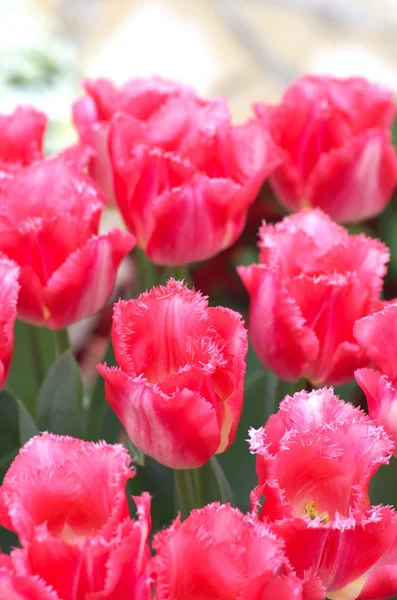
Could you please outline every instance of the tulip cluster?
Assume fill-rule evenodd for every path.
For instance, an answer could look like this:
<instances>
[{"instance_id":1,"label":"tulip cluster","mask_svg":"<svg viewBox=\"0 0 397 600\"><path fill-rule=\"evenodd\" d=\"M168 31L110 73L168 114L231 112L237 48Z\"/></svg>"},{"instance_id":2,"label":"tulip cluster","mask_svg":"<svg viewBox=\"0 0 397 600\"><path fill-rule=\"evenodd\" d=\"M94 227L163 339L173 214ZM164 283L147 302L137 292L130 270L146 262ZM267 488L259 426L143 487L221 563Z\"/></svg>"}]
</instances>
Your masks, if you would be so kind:
<instances>
[{"instance_id":1,"label":"tulip cluster","mask_svg":"<svg viewBox=\"0 0 397 600\"><path fill-rule=\"evenodd\" d=\"M131 80L119 89L106 79L83 81L85 93L71 109L80 141L54 156L43 155L46 115L25 105L0 119L0 545L0 600L372 600L397 598L397 509L377 500L380 474L388 472L390 489L397 455L397 299L393 298L393 256L381 237L377 221L367 222L385 209L397 185L397 160L390 129L397 110L391 92L359 78L302 77L290 86L278 106L254 105L255 116L242 125L234 125L225 99L201 99L194 90L159 77ZM243 261L235 246L266 178L277 199L295 214L264 220L259 228L259 260L252 264L253 242ZM194 286L198 263L216 258L215 274L224 273L225 256L233 256L238 292L220 306ZM83 345L94 358L88 376L69 342L67 327L92 316ZM126 228L103 231L100 220L110 206L119 210ZM265 422L252 409L264 403L258 393L248 395L249 386L266 379ZM122 261L129 270L127 289L113 293ZM247 481L240 442L249 436L245 450L257 479ZM107 353L91 340L103 330ZM14 535L8 552L3 534ZM354 221L354 232L339 224ZM244 501L233 501L236 490Z\"/></svg>"}]
</instances>

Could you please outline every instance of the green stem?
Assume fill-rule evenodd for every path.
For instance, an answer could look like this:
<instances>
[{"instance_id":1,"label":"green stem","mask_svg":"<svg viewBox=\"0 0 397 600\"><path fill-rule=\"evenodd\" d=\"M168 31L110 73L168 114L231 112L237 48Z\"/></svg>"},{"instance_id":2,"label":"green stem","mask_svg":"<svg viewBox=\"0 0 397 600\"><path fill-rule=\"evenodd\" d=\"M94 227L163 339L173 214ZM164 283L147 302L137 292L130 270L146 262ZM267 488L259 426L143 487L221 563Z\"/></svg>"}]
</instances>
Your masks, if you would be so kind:
<instances>
[{"instance_id":1,"label":"green stem","mask_svg":"<svg viewBox=\"0 0 397 600\"><path fill-rule=\"evenodd\" d=\"M288 394L293 395L298 392L306 390L306 391L310 391L312 388L310 384L305 378L302 378L298 380L290 383L290 390Z\"/></svg>"},{"instance_id":2,"label":"green stem","mask_svg":"<svg viewBox=\"0 0 397 600\"><path fill-rule=\"evenodd\" d=\"M12 390L14 395L21 400L33 418L36 419L36 405L37 395L49 369L50 369L56 358L55 343L53 331L48 329L35 326L17 319L15 323L14 332L15 342L13 358L7 382L7 387Z\"/></svg>"},{"instance_id":3,"label":"green stem","mask_svg":"<svg viewBox=\"0 0 397 600\"><path fill-rule=\"evenodd\" d=\"M265 424L270 416L278 411L279 401L280 400L278 392L279 392L280 382L279 378L273 373L269 370L266 375L265 388L264 420Z\"/></svg>"},{"instance_id":4,"label":"green stem","mask_svg":"<svg viewBox=\"0 0 397 600\"><path fill-rule=\"evenodd\" d=\"M193 283L192 278L190 274L189 265L183 265L181 266L165 267L162 276L161 281L164 285L170 277L174 278L174 279L179 281L184 280L185 284L191 287Z\"/></svg>"},{"instance_id":5,"label":"green stem","mask_svg":"<svg viewBox=\"0 0 397 600\"><path fill-rule=\"evenodd\" d=\"M157 284L159 277L157 268L155 264L151 262L142 249L135 247L134 252L135 258L138 271L139 289L140 292L144 292L148 290L153 286Z\"/></svg>"},{"instance_id":6,"label":"green stem","mask_svg":"<svg viewBox=\"0 0 397 600\"><path fill-rule=\"evenodd\" d=\"M177 280L185 280L186 283L189 278L189 270L187 265L184 265L180 266L175 266L170 268L170 276Z\"/></svg>"},{"instance_id":7,"label":"green stem","mask_svg":"<svg viewBox=\"0 0 397 600\"><path fill-rule=\"evenodd\" d=\"M188 516L193 509L197 507L194 489L193 479L191 470L174 470L174 475L176 498L176 506L181 514L181 518L184 519Z\"/></svg>"},{"instance_id":8,"label":"green stem","mask_svg":"<svg viewBox=\"0 0 397 600\"><path fill-rule=\"evenodd\" d=\"M29 341L31 352L32 363L34 364L34 368L37 381L37 390L38 390L45 377L45 368L42 362L42 357L39 342L37 338L38 328L35 326L30 324L26 324L26 331Z\"/></svg>"},{"instance_id":9,"label":"green stem","mask_svg":"<svg viewBox=\"0 0 397 600\"><path fill-rule=\"evenodd\" d=\"M201 486L202 485L201 480L200 473L200 469L192 469L191 472L194 490L195 500L196 507L201 507L203 506L203 502Z\"/></svg>"},{"instance_id":10,"label":"green stem","mask_svg":"<svg viewBox=\"0 0 397 600\"><path fill-rule=\"evenodd\" d=\"M70 349L69 339L67 329L65 328L63 329L55 330L54 332L57 354L59 355L65 352Z\"/></svg>"}]
</instances>

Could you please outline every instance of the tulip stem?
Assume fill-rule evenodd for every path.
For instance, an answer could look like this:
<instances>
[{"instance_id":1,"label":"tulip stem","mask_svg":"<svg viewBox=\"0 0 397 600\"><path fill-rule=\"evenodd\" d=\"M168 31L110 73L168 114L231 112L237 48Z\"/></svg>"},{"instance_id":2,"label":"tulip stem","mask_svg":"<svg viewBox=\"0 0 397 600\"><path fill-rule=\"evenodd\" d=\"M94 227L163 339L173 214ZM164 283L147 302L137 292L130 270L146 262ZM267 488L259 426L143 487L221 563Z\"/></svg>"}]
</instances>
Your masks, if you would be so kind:
<instances>
[{"instance_id":1,"label":"tulip stem","mask_svg":"<svg viewBox=\"0 0 397 600\"><path fill-rule=\"evenodd\" d=\"M200 470L196 468L191 470L191 474L193 482L195 498L195 506L198 507L202 507L203 505L202 495L201 490L201 483Z\"/></svg>"},{"instance_id":2,"label":"tulip stem","mask_svg":"<svg viewBox=\"0 0 397 600\"><path fill-rule=\"evenodd\" d=\"M156 265L148 258L143 250L137 247L134 250L134 256L135 256L138 273L139 288L140 288L139 292L145 292L150 290L152 286L157 285L159 277Z\"/></svg>"},{"instance_id":3,"label":"tulip stem","mask_svg":"<svg viewBox=\"0 0 397 600\"><path fill-rule=\"evenodd\" d=\"M197 503L194 491L193 477L191 470L174 470L176 501L176 506L181 515L181 519L185 519L190 514L191 510L197 507Z\"/></svg>"},{"instance_id":4,"label":"tulip stem","mask_svg":"<svg viewBox=\"0 0 397 600\"><path fill-rule=\"evenodd\" d=\"M170 267L165 269L164 273L166 280L168 277L172 277L176 280L180 280L180 281L184 280L185 284L191 287L192 285L192 280L189 269L189 265L182 265Z\"/></svg>"},{"instance_id":5,"label":"tulip stem","mask_svg":"<svg viewBox=\"0 0 397 600\"><path fill-rule=\"evenodd\" d=\"M275 374L270 371L268 371L266 375L265 386L265 394L264 417L264 422L265 424L270 416L278 411L279 401L278 393L280 385L280 380Z\"/></svg>"},{"instance_id":6,"label":"tulip stem","mask_svg":"<svg viewBox=\"0 0 397 600\"><path fill-rule=\"evenodd\" d=\"M304 378L300 378L300 379L296 381L291 383L290 386L291 386L290 395L293 395L301 391L311 391L312 388L309 382Z\"/></svg>"},{"instance_id":7,"label":"tulip stem","mask_svg":"<svg viewBox=\"0 0 397 600\"><path fill-rule=\"evenodd\" d=\"M57 354L60 355L70 349L69 339L68 334L68 332L66 328L58 330L54 331L56 350L57 350Z\"/></svg>"}]
</instances>

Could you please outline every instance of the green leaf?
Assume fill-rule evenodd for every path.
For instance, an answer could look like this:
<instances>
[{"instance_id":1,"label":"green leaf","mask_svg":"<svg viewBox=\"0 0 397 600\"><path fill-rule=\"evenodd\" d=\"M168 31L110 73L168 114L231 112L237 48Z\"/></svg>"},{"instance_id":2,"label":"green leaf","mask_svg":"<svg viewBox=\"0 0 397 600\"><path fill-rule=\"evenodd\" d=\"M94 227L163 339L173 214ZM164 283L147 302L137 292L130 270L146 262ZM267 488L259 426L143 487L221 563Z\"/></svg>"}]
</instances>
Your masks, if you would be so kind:
<instances>
[{"instance_id":1,"label":"green leaf","mask_svg":"<svg viewBox=\"0 0 397 600\"><path fill-rule=\"evenodd\" d=\"M67 351L58 358L51 368L39 391L37 405L37 419L40 430L46 430L58 434L66 434L80 438L84 438L84 414L82 404L83 391L79 367L71 351Z\"/></svg>"},{"instance_id":2,"label":"green leaf","mask_svg":"<svg viewBox=\"0 0 397 600\"><path fill-rule=\"evenodd\" d=\"M153 523L152 531L154 533L172 522L176 515L175 512L174 477L173 470L162 465L150 457L145 456L145 467L136 466L138 474L129 482L128 493L136 495L144 491L148 491L152 497L152 509L151 511Z\"/></svg>"},{"instance_id":3,"label":"green leaf","mask_svg":"<svg viewBox=\"0 0 397 600\"><path fill-rule=\"evenodd\" d=\"M392 143L395 148L397 148L397 118L395 118L393 123L392 126Z\"/></svg>"},{"instance_id":4,"label":"green leaf","mask_svg":"<svg viewBox=\"0 0 397 600\"><path fill-rule=\"evenodd\" d=\"M372 505L384 504L385 505L391 505L397 508L397 458L392 457L388 465L382 465L373 477L370 486L370 497Z\"/></svg>"},{"instance_id":5,"label":"green leaf","mask_svg":"<svg viewBox=\"0 0 397 600\"><path fill-rule=\"evenodd\" d=\"M264 425L265 417L269 410L268 403L265 399L265 392L266 372L250 346L247 358L247 371L245 381L244 405L242 415L235 440L228 450L222 454L216 456L233 490L235 503L244 511L249 510L249 494L257 482L255 470L255 457L249 453L247 440L249 427L259 428Z\"/></svg>"},{"instance_id":6,"label":"green leaf","mask_svg":"<svg viewBox=\"0 0 397 600\"><path fill-rule=\"evenodd\" d=\"M104 439L112 444L115 440L115 430L117 425L119 431L121 426L116 424L119 422L116 416L109 413L110 408L105 399L104 380L102 376L97 373L97 377L90 397L89 406L87 410L87 424L86 439L92 441L96 441L100 439ZM111 339L108 344L106 355L104 361L110 367L116 365Z\"/></svg>"},{"instance_id":7,"label":"green leaf","mask_svg":"<svg viewBox=\"0 0 397 600\"><path fill-rule=\"evenodd\" d=\"M56 357L54 336L52 332L45 328L40 328L23 322L17 319L14 330L15 344L13 357L7 383L7 388L11 390L14 396L20 399L29 412L34 418L36 411L36 399L39 388Z\"/></svg>"},{"instance_id":8,"label":"green leaf","mask_svg":"<svg viewBox=\"0 0 397 600\"><path fill-rule=\"evenodd\" d=\"M397 238L396 234L397 228L397 212L395 202L390 202L389 204L378 218L379 226L378 234L381 240L385 242L389 249L391 254L390 261L388 265L388 270L386 278L393 281L393 287L395 284L395 280L397 276Z\"/></svg>"},{"instance_id":9,"label":"green leaf","mask_svg":"<svg viewBox=\"0 0 397 600\"><path fill-rule=\"evenodd\" d=\"M11 462L18 452L20 445L19 435L18 412L15 399L9 391L3 390L0 393L0 483Z\"/></svg>"},{"instance_id":10,"label":"green leaf","mask_svg":"<svg viewBox=\"0 0 397 600\"><path fill-rule=\"evenodd\" d=\"M200 507L215 501L223 503L229 503L233 504L233 494L229 483L219 462L214 455L205 465L198 469L192 470L192 476L198 478L198 485L200 489L200 496L199 501Z\"/></svg>"},{"instance_id":11,"label":"green leaf","mask_svg":"<svg viewBox=\"0 0 397 600\"><path fill-rule=\"evenodd\" d=\"M21 446L25 444L29 439L33 437L39 433L37 427L30 414L20 400L17 400L19 423L19 432L20 442Z\"/></svg>"}]
</instances>

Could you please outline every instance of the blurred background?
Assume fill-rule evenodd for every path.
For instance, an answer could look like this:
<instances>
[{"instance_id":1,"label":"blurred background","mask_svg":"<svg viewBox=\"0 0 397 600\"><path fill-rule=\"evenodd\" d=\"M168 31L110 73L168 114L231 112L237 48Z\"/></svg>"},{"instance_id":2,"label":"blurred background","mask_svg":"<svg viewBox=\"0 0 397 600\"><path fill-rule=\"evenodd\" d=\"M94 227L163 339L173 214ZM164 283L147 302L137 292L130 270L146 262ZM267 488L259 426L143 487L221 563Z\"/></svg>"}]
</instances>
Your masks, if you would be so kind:
<instances>
[{"instance_id":1,"label":"blurred background","mask_svg":"<svg viewBox=\"0 0 397 600\"><path fill-rule=\"evenodd\" d=\"M69 122L71 100L78 94L80 76L105 76L121 82L132 76L158 74L192 84L202 95L223 95L228 97L233 115L238 122L248 115L252 101L276 101L288 83L302 72L330 73L341 76L363 75L397 90L397 0L248 0L0 0L0 112L8 112L19 102L31 102L48 113L53 123L48 142L52 150L69 142L74 135Z\"/></svg>"}]
</instances>

